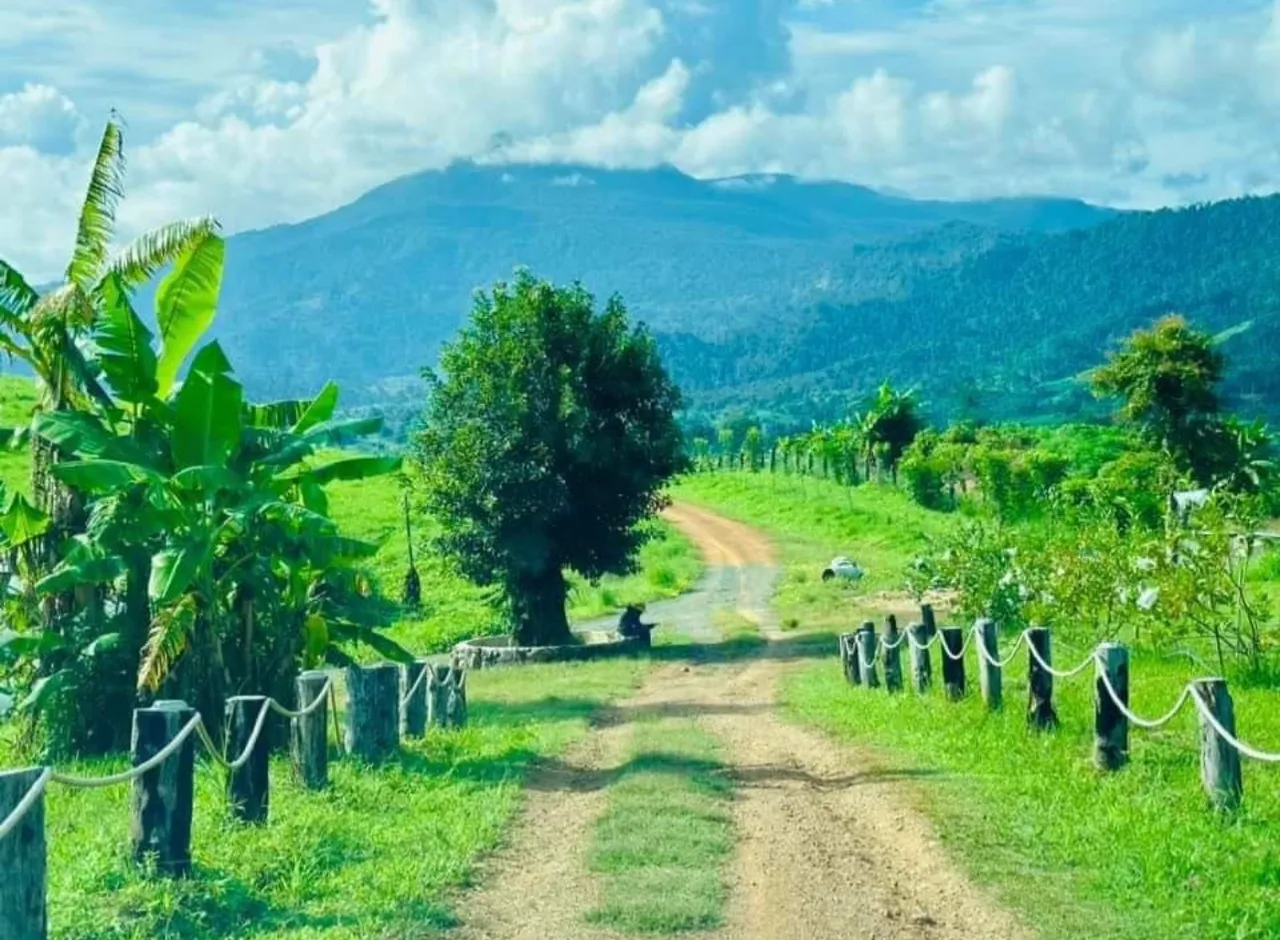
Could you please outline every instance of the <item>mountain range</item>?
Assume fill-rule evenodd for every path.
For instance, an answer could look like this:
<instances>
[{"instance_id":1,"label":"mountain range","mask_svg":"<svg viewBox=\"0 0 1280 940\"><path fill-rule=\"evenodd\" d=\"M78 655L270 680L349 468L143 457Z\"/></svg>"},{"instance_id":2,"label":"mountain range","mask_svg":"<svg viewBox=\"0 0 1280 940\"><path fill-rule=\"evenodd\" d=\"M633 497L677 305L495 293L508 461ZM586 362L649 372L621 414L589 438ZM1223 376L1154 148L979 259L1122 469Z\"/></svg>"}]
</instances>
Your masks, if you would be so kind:
<instances>
[{"instance_id":1,"label":"mountain range","mask_svg":"<svg viewBox=\"0 0 1280 940\"><path fill-rule=\"evenodd\" d=\"M258 398L304 395L337 378L349 405L382 407L398 430L421 405L420 375L467 317L475 290L509 277L519 265L558 282L580 280L602 300L615 292L656 335L670 368L687 393L690 421L706 424L730 411L750 410L778 429L841 417L883 380L915 387L935 418L1053 420L1105 413L1077 377L1131 330L1175 310L1224 337L1231 404L1248 413L1280 418L1280 379L1272 363L1280 347L1280 197L1252 198L1178 210L1123 212L1066 199L1030 198L968 202L921 201L842 183L805 182L782 174L699 181L670 168L628 171L586 167L460 164L393 181L324 216L230 237L221 308L215 328L248 388Z\"/></svg>"}]
</instances>

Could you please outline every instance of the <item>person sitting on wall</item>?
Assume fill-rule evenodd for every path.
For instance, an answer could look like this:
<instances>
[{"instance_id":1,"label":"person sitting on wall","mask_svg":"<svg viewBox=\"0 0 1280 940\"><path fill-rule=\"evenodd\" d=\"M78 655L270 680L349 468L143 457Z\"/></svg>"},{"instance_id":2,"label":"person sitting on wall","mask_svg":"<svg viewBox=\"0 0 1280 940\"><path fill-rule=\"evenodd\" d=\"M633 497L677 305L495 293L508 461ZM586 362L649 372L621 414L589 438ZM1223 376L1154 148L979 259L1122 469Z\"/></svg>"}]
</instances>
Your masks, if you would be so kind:
<instances>
[{"instance_id":1,"label":"person sitting on wall","mask_svg":"<svg viewBox=\"0 0 1280 940\"><path fill-rule=\"evenodd\" d=\"M623 638L638 640L641 646L647 647L651 646L651 634L656 624L642 623L641 616L644 609L644 605L628 605L624 610L619 621L619 633Z\"/></svg>"}]
</instances>

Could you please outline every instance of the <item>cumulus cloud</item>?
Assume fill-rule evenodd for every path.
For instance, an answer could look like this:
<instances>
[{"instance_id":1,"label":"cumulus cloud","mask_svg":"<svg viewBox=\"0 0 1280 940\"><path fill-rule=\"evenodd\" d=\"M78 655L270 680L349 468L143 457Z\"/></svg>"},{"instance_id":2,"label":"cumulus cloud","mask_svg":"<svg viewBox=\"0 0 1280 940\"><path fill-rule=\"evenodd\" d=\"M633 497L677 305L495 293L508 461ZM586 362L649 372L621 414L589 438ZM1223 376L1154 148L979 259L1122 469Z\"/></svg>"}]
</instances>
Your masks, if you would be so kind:
<instances>
[{"instance_id":1,"label":"cumulus cloud","mask_svg":"<svg viewBox=\"0 0 1280 940\"><path fill-rule=\"evenodd\" d=\"M228 53L221 42L211 86L155 82L181 99L130 142L130 192L121 221L126 233L177 216L215 211L232 230L302 218L331 208L392 177L465 158L635 167L669 163L698 176L783 172L853 181L937 198L1053 192L1132 206L1280 188L1280 158L1272 129L1280 99L1280 7L1259 11L1252 0L1224 0L1212 10L1197 0L1121 5L1104 0L938 0L907 10L889 0L862 0L856 7L817 0L372 0L363 19L339 18L337 1L280 0L274 19L262 7L229 0L262 35ZM18 182L16 209L0 216L0 253L45 274L62 262L92 141L85 139L82 97L46 77L33 56L29 81L0 96L0 180ZM91 16L108 0L76 0ZM169 58L155 64L156 75L174 75ZM39 0L14 0L34 16Z\"/></svg>"}]
</instances>

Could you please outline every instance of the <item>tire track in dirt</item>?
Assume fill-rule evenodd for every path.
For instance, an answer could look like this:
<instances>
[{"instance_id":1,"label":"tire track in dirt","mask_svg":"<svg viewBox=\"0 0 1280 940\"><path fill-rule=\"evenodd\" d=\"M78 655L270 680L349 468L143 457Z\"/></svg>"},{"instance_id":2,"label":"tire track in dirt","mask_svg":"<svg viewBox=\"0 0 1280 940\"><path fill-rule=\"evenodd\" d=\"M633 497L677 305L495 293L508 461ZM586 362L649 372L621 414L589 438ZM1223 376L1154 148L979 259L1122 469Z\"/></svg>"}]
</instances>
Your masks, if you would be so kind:
<instances>
[{"instance_id":1,"label":"tire track in dirt","mask_svg":"<svg viewBox=\"0 0 1280 940\"><path fill-rule=\"evenodd\" d=\"M728 770L737 784L734 812L740 843L732 871L725 926L700 936L715 940L1025 940L1033 934L965 878L945 855L929 823L913 809L903 789L914 775L874 762L822 735L785 722L778 715L778 681L795 665L768 644L750 660L660 665L638 693L608 710L594 730L560 763L543 766L529 780L525 807L504 848L481 868L482 888L462 898L457 906L467 924L453 934L463 940L619 940L621 935L585 924L585 916L599 901L599 887L586 866L595 821L604 810L608 786L626 755L631 721L650 716L687 716L721 741ZM718 605L766 610L777 572L771 546L759 533L700 509L677 504L665 515L698 545L708 560L707 589L681 599L683 614L710 623Z\"/></svg>"}]
</instances>

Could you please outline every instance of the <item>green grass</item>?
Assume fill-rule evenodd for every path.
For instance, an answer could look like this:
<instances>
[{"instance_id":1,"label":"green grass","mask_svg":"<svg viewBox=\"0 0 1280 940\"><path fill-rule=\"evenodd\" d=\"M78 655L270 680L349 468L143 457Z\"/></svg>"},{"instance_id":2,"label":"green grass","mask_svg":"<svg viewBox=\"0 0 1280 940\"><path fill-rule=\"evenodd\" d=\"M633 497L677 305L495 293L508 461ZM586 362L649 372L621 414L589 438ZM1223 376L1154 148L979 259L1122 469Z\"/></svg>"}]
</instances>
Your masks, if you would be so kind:
<instances>
[{"instance_id":1,"label":"green grass","mask_svg":"<svg viewBox=\"0 0 1280 940\"><path fill-rule=\"evenodd\" d=\"M52 940L356 940L431 936L456 921L449 902L450 890L466 884L477 856L493 848L520 801L520 785L530 761L558 754L587 728L587 719L598 706L634 688L647 670L642 660L488 670L471 676L471 726L460 732L432 734L424 743L409 744L399 759L381 767L364 767L340 760L331 765L332 788L319 794L305 791L292 782L287 765L279 760L272 767L271 819L265 827L244 827L227 819L220 775L208 766L197 769L197 804L193 835L194 877L184 882L146 876L127 860L129 787L92 790L51 789L48 806L50 911ZM121 768L121 760L66 766L71 772L95 774Z\"/></svg>"},{"instance_id":2,"label":"green grass","mask_svg":"<svg viewBox=\"0 0 1280 940\"><path fill-rule=\"evenodd\" d=\"M340 482L329 487L331 515L346 534L382 545L370 564L386 620L395 624L388 635L418 655L446 650L462 639L502 631L501 618L482 590L459 575L445 559L419 550L414 557L422 582L423 603L420 611L405 612L397 602L409 560L399 488L391 477L356 482ZM625 577L608 576L593 586L578 578L571 579L570 618L579 621L618 612L628 603L645 603L691 590L701 573L701 561L692 544L673 528L661 522L653 522L656 536L641 549L638 557L639 573ZM415 542L421 544L434 533L430 523L415 522Z\"/></svg>"},{"instance_id":3,"label":"green grass","mask_svg":"<svg viewBox=\"0 0 1280 940\"><path fill-rule=\"evenodd\" d=\"M1054 693L1063 726L1054 734L1036 735L1027 731L1022 707L1026 699L1025 658L1005 671L1005 712L989 715L976 694L956 706L944 702L938 692L925 698L848 688L834 659L810 666L784 684L784 703L792 717L874 749L886 766L926 773L914 790L923 809L934 818L948 848L1003 902L1041 930L1042 940L1150 940L1250 940L1280 936L1280 768L1245 762L1245 805L1239 814L1223 819L1208 809L1200 787L1195 719L1189 708L1167 731L1151 734L1132 729L1130 767L1106 776L1092 768L1092 684L1086 676L1058 683ZM1132 667L1134 708L1152 717L1167 709L1189 677L1189 664L1136 657ZM1238 729L1246 740L1280 750L1280 693L1235 689ZM1076 655L1057 651L1059 662L1078 661ZM975 666L970 658L970 683L976 687Z\"/></svg>"},{"instance_id":4,"label":"green grass","mask_svg":"<svg viewBox=\"0 0 1280 940\"><path fill-rule=\"evenodd\" d=\"M720 772L717 741L688 721L652 721L638 723L633 733L630 754L619 779L609 790L607 811L597 822L589 868L603 880L601 904L587 915L591 922L626 931L666 935L681 931L709 929L721 925L727 892L724 868L734 849L734 830L731 812L732 785Z\"/></svg>"},{"instance_id":5,"label":"green grass","mask_svg":"<svg viewBox=\"0 0 1280 940\"><path fill-rule=\"evenodd\" d=\"M877 485L849 488L832 482L779 474L723 473L694 475L683 479L674 491L677 498L703 506L756 527L771 536L779 551L783 572L774 604L783 621L795 620L801 630L846 628L867 609L867 597L879 591L900 589L907 564L925 547L926 537L942 535L953 522L952 518L920 508L899 490ZM835 582L821 583L821 570L837 555L851 556L867 573L857 585Z\"/></svg>"},{"instance_id":6,"label":"green grass","mask_svg":"<svg viewBox=\"0 0 1280 940\"><path fill-rule=\"evenodd\" d=\"M0 375L0 427L9 429L29 425L32 410L36 403L34 388L30 380L13 376ZM29 485L29 464L26 452L12 451L0 446L0 483L11 491L27 492Z\"/></svg>"}]
</instances>

